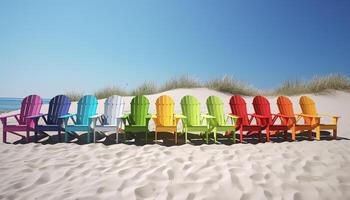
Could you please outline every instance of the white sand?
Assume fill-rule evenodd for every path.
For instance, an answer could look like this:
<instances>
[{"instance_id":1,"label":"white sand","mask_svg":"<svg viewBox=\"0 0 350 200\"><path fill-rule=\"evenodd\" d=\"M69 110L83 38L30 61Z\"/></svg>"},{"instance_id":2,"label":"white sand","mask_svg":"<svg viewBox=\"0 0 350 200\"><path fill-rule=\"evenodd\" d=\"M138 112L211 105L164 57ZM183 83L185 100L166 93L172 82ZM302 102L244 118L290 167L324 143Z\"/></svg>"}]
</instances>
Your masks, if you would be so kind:
<instances>
[{"instance_id":1,"label":"white sand","mask_svg":"<svg viewBox=\"0 0 350 200\"><path fill-rule=\"evenodd\" d=\"M66 144L43 145L31 143L22 145L0 144L0 199L350 199L350 140L338 140L336 141L310 141L254 144L216 145L184 145L168 147L160 145L150 145L140 146L120 144L107 146L103 144L90 144L86 145ZM331 95L313 96L321 113L326 112L340 115L338 136L349 138L350 122L349 93L337 92ZM190 94L195 96L202 102L202 111L206 112L205 101L210 94L220 96L225 102L225 108L229 113L228 95L206 89L179 89L164 93L175 97L175 111L181 113L179 102L183 94ZM154 101L160 95L150 95L150 113L155 111ZM298 97L292 97L295 109L299 112ZM276 111L276 98L270 98L272 109ZM17 136L9 134L9 142L19 140ZM251 104L252 98L246 98L249 110L253 110ZM129 109L130 98L126 98L126 113ZM100 102L99 111L103 110L103 101ZM76 105L72 105L72 112L76 110ZM43 112L47 111L47 106L43 106Z\"/></svg>"}]
</instances>

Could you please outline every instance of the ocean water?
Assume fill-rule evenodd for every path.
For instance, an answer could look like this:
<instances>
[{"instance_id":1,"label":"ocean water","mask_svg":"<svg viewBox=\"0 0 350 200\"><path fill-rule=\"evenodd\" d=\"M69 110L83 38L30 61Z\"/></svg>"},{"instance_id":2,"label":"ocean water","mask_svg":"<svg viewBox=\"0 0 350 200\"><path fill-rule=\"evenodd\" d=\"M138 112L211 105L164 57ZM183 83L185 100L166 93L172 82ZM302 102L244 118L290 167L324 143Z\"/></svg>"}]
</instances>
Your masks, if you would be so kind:
<instances>
[{"instance_id":1,"label":"ocean water","mask_svg":"<svg viewBox=\"0 0 350 200\"><path fill-rule=\"evenodd\" d=\"M23 98L4 98L0 97L0 112L17 110L20 109ZM49 99L43 99L43 103L46 104L49 102Z\"/></svg>"}]
</instances>

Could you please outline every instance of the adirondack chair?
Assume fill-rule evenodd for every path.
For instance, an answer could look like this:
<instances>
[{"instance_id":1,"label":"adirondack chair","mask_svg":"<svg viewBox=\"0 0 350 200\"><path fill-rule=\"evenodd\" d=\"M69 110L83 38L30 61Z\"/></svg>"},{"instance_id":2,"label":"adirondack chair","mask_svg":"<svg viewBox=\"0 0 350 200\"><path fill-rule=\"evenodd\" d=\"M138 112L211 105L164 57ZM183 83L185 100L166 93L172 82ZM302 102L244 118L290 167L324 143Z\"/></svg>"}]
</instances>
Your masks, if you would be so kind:
<instances>
[{"instance_id":1,"label":"adirondack chair","mask_svg":"<svg viewBox=\"0 0 350 200\"><path fill-rule=\"evenodd\" d=\"M214 143L216 143L217 137L217 132L225 132L226 134L231 133L232 135L233 142L235 143L236 137L236 122L238 118L239 117L231 114L225 114L224 111L224 106L222 101L219 97L215 96L209 96L206 101L206 103L208 111L208 114L216 118L210 118L209 121L210 128L213 130L214 136ZM231 124L228 124L229 119L231 120ZM206 139L208 144L208 136Z\"/></svg>"},{"instance_id":2,"label":"adirondack chair","mask_svg":"<svg viewBox=\"0 0 350 200\"><path fill-rule=\"evenodd\" d=\"M203 132L208 139L208 135L211 131L209 124L209 119L215 118L213 116L201 114L200 109L200 103L194 96L188 95L184 96L181 100L182 115L186 116L182 118L183 127L183 131L185 134L185 141L187 144L188 138L188 132L190 131L194 133L199 133L200 136Z\"/></svg>"},{"instance_id":3,"label":"adirondack chair","mask_svg":"<svg viewBox=\"0 0 350 200\"><path fill-rule=\"evenodd\" d=\"M65 142L68 142L68 134L73 134L77 136L77 131L82 131L87 132L87 143L91 142L90 141L90 134L92 131L91 127L92 119L99 115L96 114L97 105L98 103L96 97L91 95L86 95L81 98L78 102L77 114L68 114L60 117L58 118L63 119L64 123L65 136L64 139ZM73 125L69 124L70 118L73 123Z\"/></svg>"},{"instance_id":4,"label":"adirondack chair","mask_svg":"<svg viewBox=\"0 0 350 200\"><path fill-rule=\"evenodd\" d=\"M315 130L319 130L320 117L314 116L309 116L301 114L295 114L291 100L288 97L284 96L279 96L277 100L277 104L281 115L289 116L291 117L287 118L281 117L281 121L282 120L284 124L286 124L291 127L292 137L293 142L296 138L297 131L299 131L299 133L306 131L308 131L308 135L310 140L312 136L312 130L317 129ZM298 123L303 117L306 119L303 124Z\"/></svg>"},{"instance_id":5,"label":"adirondack chair","mask_svg":"<svg viewBox=\"0 0 350 200\"><path fill-rule=\"evenodd\" d=\"M59 141L61 141L61 132L64 131L62 124L63 121L58 117L68 114L70 105L71 103L68 97L64 95L58 95L56 96L50 100L49 105L49 109L47 114L41 114L33 116L27 117L34 121L35 125L34 132L35 130L35 140L37 143L38 137L38 133L40 132L45 133L45 131L58 131ZM45 124L39 124L39 119L42 118Z\"/></svg>"},{"instance_id":6,"label":"adirondack chair","mask_svg":"<svg viewBox=\"0 0 350 200\"><path fill-rule=\"evenodd\" d=\"M301 107L302 111L302 115L306 123L310 123L310 121L309 117L330 117L332 121L330 122L332 123L325 124L320 122L320 124L319 128L316 129L316 139L319 140L320 140L320 131L323 130L332 130L333 132L333 139L336 139L337 137L337 126L338 120L340 117L335 115L325 114L321 114L317 112L316 106L315 102L309 97L307 96L304 96L300 97L299 103Z\"/></svg>"},{"instance_id":7,"label":"adirondack chair","mask_svg":"<svg viewBox=\"0 0 350 200\"><path fill-rule=\"evenodd\" d=\"M121 117L123 116L124 105L124 101L123 97L116 95L114 95L109 97L105 100L104 107L104 114L100 115L95 115L92 119L92 127L93 137L94 135L93 141L96 142L96 132L100 131L101 132L107 132L116 131L116 143L118 143L119 130L122 128L122 121Z\"/></svg>"},{"instance_id":8,"label":"adirondack chair","mask_svg":"<svg viewBox=\"0 0 350 200\"><path fill-rule=\"evenodd\" d=\"M149 131L148 127L150 119L151 119L152 115L148 113L149 105L149 101L145 96L141 95L140 96L136 96L132 99L130 104L131 108L131 112L123 115L123 117L121 118L124 125L125 126L124 131L124 140L125 142L127 137L126 137L128 133L145 133L146 144L148 140Z\"/></svg>"},{"instance_id":9,"label":"adirondack chair","mask_svg":"<svg viewBox=\"0 0 350 200\"><path fill-rule=\"evenodd\" d=\"M155 140L157 143L157 136L158 132L170 132L174 134L175 144L177 144L177 125L179 121L181 118L185 118L186 117L182 115L178 115L174 113L174 102L173 98L169 96L164 95L159 97L156 101L156 112L157 114L152 115L152 119L154 120L155 126Z\"/></svg>"},{"instance_id":10,"label":"adirondack chair","mask_svg":"<svg viewBox=\"0 0 350 200\"><path fill-rule=\"evenodd\" d=\"M236 124L236 130L239 130L240 134L240 143L244 142L243 141L243 131L247 131L247 136L252 136L257 134L259 139L260 143L262 139L262 132L267 126L260 121L264 121L268 117L255 114L248 114L245 100L240 96L236 95L238 96L232 96L230 99L230 106L232 114L233 115L235 115L239 117ZM257 124L253 124L254 118L256 123Z\"/></svg>"},{"instance_id":11,"label":"adirondack chair","mask_svg":"<svg viewBox=\"0 0 350 200\"><path fill-rule=\"evenodd\" d=\"M266 139L268 143L270 140L270 136L273 135L280 133L286 134L288 130L292 127L292 125L285 122L290 122L288 121L293 120L294 116L289 116L280 114L280 113L276 114L272 114L271 112L270 105L269 101L264 97L262 96L255 96L253 100L253 104L255 112L255 114L267 117L264 119L266 120L261 120L262 125L267 127L266 128ZM277 119L280 119L281 124L277 124ZM285 134L284 137L286 137Z\"/></svg>"},{"instance_id":12,"label":"adirondack chair","mask_svg":"<svg viewBox=\"0 0 350 200\"><path fill-rule=\"evenodd\" d=\"M40 114L40 110L42 105L42 100L40 96L34 95L30 95L23 99L21 105L21 109L19 114L14 114L2 116L1 115L0 119L3 125L3 142L7 144L7 132L17 135L23 138L25 138L25 136L22 135L16 132L25 131L26 133L26 140L28 143L29 141L30 135L30 131L34 130L35 125L34 121L30 118L27 117L31 116ZM9 118L15 118L17 123L16 125L11 125L7 124Z\"/></svg>"}]
</instances>

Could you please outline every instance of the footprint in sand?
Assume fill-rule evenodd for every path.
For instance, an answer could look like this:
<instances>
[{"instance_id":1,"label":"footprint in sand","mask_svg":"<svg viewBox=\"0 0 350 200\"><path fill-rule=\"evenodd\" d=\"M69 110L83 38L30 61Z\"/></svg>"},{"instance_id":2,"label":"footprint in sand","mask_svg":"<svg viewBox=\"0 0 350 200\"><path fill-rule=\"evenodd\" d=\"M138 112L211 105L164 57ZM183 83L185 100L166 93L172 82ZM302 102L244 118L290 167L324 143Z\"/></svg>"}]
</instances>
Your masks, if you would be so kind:
<instances>
[{"instance_id":1,"label":"footprint in sand","mask_svg":"<svg viewBox=\"0 0 350 200\"><path fill-rule=\"evenodd\" d=\"M148 198L152 196L154 193L155 195L156 188L151 184L147 184L149 185L146 185L139 187L134 190L136 197L139 198L143 199L144 198Z\"/></svg>"},{"instance_id":2,"label":"footprint in sand","mask_svg":"<svg viewBox=\"0 0 350 200\"><path fill-rule=\"evenodd\" d=\"M39 178L36 180L35 184L42 185L40 184L44 184L50 181L50 175L48 173L44 173L42 174L41 174Z\"/></svg>"}]
</instances>

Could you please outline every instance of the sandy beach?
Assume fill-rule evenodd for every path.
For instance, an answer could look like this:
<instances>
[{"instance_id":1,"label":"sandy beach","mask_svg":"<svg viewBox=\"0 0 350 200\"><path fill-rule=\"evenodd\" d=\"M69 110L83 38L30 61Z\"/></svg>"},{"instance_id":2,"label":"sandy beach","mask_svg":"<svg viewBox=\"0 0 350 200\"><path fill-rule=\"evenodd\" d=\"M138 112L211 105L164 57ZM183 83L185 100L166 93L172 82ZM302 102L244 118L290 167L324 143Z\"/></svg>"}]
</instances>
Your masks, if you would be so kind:
<instances>
[{"instance_id":1,"label":"sandy beach","mask_svg":"<svg viewBox=\"0 0 350 200\"><path fill-rule=\"evenodd\" d=\"M101 143L80 145L75 143L66 143L44 144L48 138L42 138L41 143L17 144L0 144L0 199L183 199L350 199L350 176L347 172L350 166L350 140L349 142L350 118L348 102L350 102L350 93L342 92L334 92L330 94L318 95L310 95L315 101L320 112L340 115L338 134L339 140L328 140L328 133L324 132L320 141L312 141L302 140L293 142L274 140L270 143L250 144L252 143L228 145L224 144L196 145L189 144L174 146L168 146L161 144L151 144L140 146L132 144L120 144L106 145ZM150 112L155 113L155 99L163 93L174 97L175 103L175 112L181 113L180 100L184 94L190 94L197 97L201 101L202 112L206 113L205 99L212 94L221 97L225 104L226 113L230 112L228 101L231 95L203 88L199 89L178 89L154 95L148 95L150 102ZM291 97L296 113L300 112L298 101L299 96ZM272 110L277 113L276 97L269 97ZM125 97L125 113L130 110L131 97ZM9 142L15 142L21 138L8 133ZM247 97L248 110L252 112L252 97ZM102 113L104 100L100 100L98 110ZM76 104L72 103L71 112L76 112ZM47 104L41 109L44 114L47 110ZM154 126L151 122L150 127L152 131ZM55 133L50 133L54 138ZM181 123L178 130L181 130Z\"/></svg>"}]
</instances>

